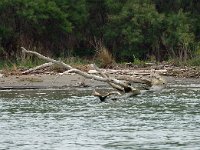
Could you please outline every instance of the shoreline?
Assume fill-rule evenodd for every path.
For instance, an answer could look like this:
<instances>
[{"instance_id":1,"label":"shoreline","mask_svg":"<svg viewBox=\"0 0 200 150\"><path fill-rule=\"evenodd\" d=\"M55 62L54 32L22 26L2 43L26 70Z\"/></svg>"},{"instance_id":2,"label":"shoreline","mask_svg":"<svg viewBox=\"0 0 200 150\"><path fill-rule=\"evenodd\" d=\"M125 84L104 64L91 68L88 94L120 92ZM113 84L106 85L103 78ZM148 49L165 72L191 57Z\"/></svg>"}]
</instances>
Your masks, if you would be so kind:
<instances>
[{"instance_id":1,"label":"shoreline","mask_svg":"<svg viewBox=\"0 0 200 150\"><path fill-rule=\"evenodd\" d=\"M14 90L33 89L57 89L76 88L93 88L104 87L109 88L109 86L107 83L94 80L90 79L86 79L83 77L79 75L75 74L70 74L59 76L61 75L55 74L30 74L28 75L13 75L5 77L1 77L0 80L0 90L9 90L16 89ZM168 84L175 82L185 82L183 83L191 82L196 84L200 84L200 82L199 78L185 78L169 76L165 76L163 77L167 80Z\"/></svg>"},{"instance_id":2,"label":"shoreline","mask_svg":"<svg viewBox=\"0 0 200 150\"><path fill-rule=\"evenodd\" d=\"M65 74L61 75L50 68L46 67L48 68L36 70L32 72L25 75L21 73L25 70L14 70L9 72L5 72L2 70L0 70L0 90L19 89L51 89L49 88L58 89L72 88L103 87L110 87L107 83L90 79L87 79L77 74L73 73ZM116 66L112 69L101 69L106 72L111 76L119 75L123 74L127 75L131 75L134 73L148 73L152 71L156 72L162 76L166 79L168 83L173 82L176 80L178 81L179 80L183 82L190 81L195 81L195 83L200 84L200 68L196 67L178 67L166 65L155 65L151 66L147 66L142 68L141 67L133 66ZM89 65L83 65L78 69L85 69L82 71L88 72L89 70L92 71L88 66Z\"/></svg>"},{"instance_id":3,"label":"shoreline","mask_svg":"<svg viewBox=\"0 0 200 150\"><path fill-rule=\"evenodd\" d=\"M85 88L90 87L96 87L105 86L108 84L106 83L89 79L85 79L85 78L81 76L76 74L69 75L65 75L59 76L60 75L41 74L32 74L30 75L14 75L0 78L0 90L15 89L48 89L53 88L58 89L71 88L76 87L80 88L81 87Z\"/></svg>"}]
</instances>

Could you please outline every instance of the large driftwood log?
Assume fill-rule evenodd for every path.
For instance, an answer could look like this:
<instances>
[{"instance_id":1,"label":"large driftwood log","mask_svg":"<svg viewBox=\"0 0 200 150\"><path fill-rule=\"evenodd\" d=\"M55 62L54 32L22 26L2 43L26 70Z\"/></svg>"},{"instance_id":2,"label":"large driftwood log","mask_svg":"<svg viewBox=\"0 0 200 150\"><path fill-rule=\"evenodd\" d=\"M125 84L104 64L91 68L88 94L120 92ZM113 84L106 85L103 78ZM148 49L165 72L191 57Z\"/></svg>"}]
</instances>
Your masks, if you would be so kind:
<instances>
[{"instance_id":1,"label":"large driftwood log","mask_svg":"<svg viewBox=\"0 0 200 150\"><path fill-rule=\"evenodd\" d=\"M144 84L150 87L154 86L155 85L164 85L167 83L166 82L162 77L155 73L152 73L147 76L149 77L140 76L142 75L123 76L111 77L107 74L101 71L96 65L92 64L91 67L95 69L98 75L94 74L90 74L82 71L71 66L61 61L55 60L51 58L44 56L37 52L33 51L27 50L23 47L22 48L22 52L25 53L36 55L37 57L47 61L49 62L44 64L28 70L23 73L27 73L30 72L39 68L43 68L50 65L55 64L64 68L67 70L62 74L69 73L75 73L80 75L86 78L91 79L97 80L102 82L106 82L107 83L115 89L123 93L130 93L132 94L128 94L131 96L140 94L140 90L137 88L133 87L130 83L137 83ZM106 97L110 95L112 94L107 94ZM96 95L94 96L100 95L96 93Z\"/></svg>"},{"instance_id":2,"label":"large driftwood log","mask_svg":"<svg viewBox=\"0 0 200 150\"><path fill-rule=\"evenodd\" d=\"M22 74L27 74L32 72L36 70L37 70L48 67L53 65L53 63L51 62L47 63L45 63L41 65L37 66L33 68L31 68L27 70L22 72Z\"/></svg>"}]
</instances>

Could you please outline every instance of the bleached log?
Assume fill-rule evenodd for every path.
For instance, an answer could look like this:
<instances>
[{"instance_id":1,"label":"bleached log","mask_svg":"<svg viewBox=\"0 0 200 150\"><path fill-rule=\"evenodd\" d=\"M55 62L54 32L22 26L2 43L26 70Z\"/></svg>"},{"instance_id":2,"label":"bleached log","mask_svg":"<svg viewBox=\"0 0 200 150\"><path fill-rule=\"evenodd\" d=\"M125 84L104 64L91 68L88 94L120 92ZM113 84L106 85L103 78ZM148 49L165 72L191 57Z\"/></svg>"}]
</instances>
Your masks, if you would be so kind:
<instances>
[{"instance_id":1,"label":"bleached log","mask_svg":"<svg viewBox=\"0 0 200 150\"><path fill-rule=\"evenodd\" d=\"M167 82L164 78L157 74L152 74L154 75L144 76L136 76L120 75L115 77L116 79L121 80L129 81L133 83L138 83L145 84L150 87L157 85L166 85L167 83Z\"/></svg>"},{"instance_id":2,"label":"bleached log","mask_svg":"<svg viewBox=\"0 0 200 150\"><path fill-rule=\"evenodd\" d=\"M64 63L65 62L55 60L48 57L46 57L34 51L29 51L24 48L24 47L20 47L22 48L22 52L25 53L27 53L35 55L39 58L40 58L49 62L51 62L60 66L62 66L67 69L72 69L72 67L71 66Z\"/></svg>"},{"instance_id":3,"label":"bleached log","mask_svg":"<svg viewBox=\"0 0 200 150\"><path fill-rule=\"evenodd\" d=\"M93 64L91 65L102 77L106 78L110 77L109 76L102 72L96 65ZM110 85L114 88L120 91L124 91L124 86L122 87L113 83L109 82ZM128 86L127 84L126 87Z\"/></svg>"},{"instance_id":4,"label":"bleached log","mask_svg":"<svg viewBox=\"0 0 200 150\"><path fill-rule=\"evenodd\" d=\"M53 64L52 62L48 62L50 63L45 63L41 65L37 66L33 68L31 68L27 70L22 72L22 74L27 74L35 71L41 69L54 65Z\"/></svg>"},{"instance_id":5,"label":"bleached log","mask_svg":"<svg viewBox=\"0 0 200 150\"><path fill-rule=\"evenodd\" d=\"M119 74L134 75L149 75L153 72L154 72L158 74L163 74L167 72L167 71L166 69L156 70L155 69L147 70L142 69L140 70L130 70L128 69L124 70L120 70L106 69L101 69L102 72L110 74ZM93 73L93 70L89 71L89 72Z\"/></svg>"},{"instance_id":6,"label":"bleached log","mask_svg":"<svg viewBox=\"0 0 200 150\"><path fill-rule=\"evenodd\" d=\"M115 78L119 80L123 80L129 82L136 83L145 84L150 87L156 85L164 85L166 84L166 80L158 74L153 72L150 70L138 73L132 73L130 74L134 74L133 75L129 75L129 74L127 69L124 73L122 70L104 70L100 69L102 70L90 70L89 73L96 74L100 72L104 74L111 74L115 72L115 74L118 74L114 76L116 77ZM131 71L132 70L129 70L130 73Z\"/></svg>"},{"instance_id":7,"label":"bleached log","mask_svg":"<svg viewBox=\"0 0 200 150\"><path fill-rule=\"evenodd\" d=\"M81 71L77 69L71 69L65 72L70 73L76 73L84 77L89 79L93 79L99 81L106 82L112 86L114 88L120 91L124 91L124 88L131 88L133 94L135 95L140 94L140 91L137 89L133 87L128 85L124 82L121 81L114 78L108 77L101 77L96 75L92 75Z\"/></svg>"},{"instance_id":8,"label":"bleached log","mask_svg":"<svg viewBox=\"0 0 200 150\"><path fill-rule=\"evenodd\" d=\"M91 74L98 74L98 71L94 70L89 70L88 73Z\"/></svg>"},{"instance_id":9,"label":"bleached log","mask_svg":"<svg viewBox=\"0 0 200 150\"><path fill-rule=\"evenodd\" d=\"M131 88L132 91L134 95L136 95L140 93L140 91L139 90L128 85L124 82L121 81L114 78L107 77L105 76L101 77L96 75L89 74L78 69L76 69L67 64L63 63L65 62L55 60L51 58L44 56L34 51L31 51L27 50L23 47L22 46L22 51L25 53L27 53L35 55L40 58L49 62L51 62L58 65L63 67L67 69L68 69L67 73L76 73L86 78L92 79L104 82L107 82L109 84L114 84L119 86L120 88L120 86L124 88ZM116 90L119 90L119 88L117 88L114 86L111 87L118 89Z\"/></svg>"},{"instance_id":10,"label":"bleached log","mask_svg":"<svg viewBox=\"0 0 200 150\"><path fill-rule=\"evenodd\" d=\"M44 56L37 52L33 51L26 50L23 46L22 48L22 52L35 55L39 58L40 58L49 62L44 64L28 70L23 73L25 73L33 71L39 68L41 68L49 66L53 64L55 64L62 67L66 69L68 71L63 72L63 74L70 73L75 73L80 75L86 78L108 83L109 85L113 87L113 88L125 93L128 93L129 96L137 95L140 94L140 90L130 85L132 84L128 84L127 81L130 82L144 84L149 85L147 86L151 87L155 85L161 85L166 84L166 81L159 75L153 71L152 70L147 72L144 72L141 76L141 73L136 73L133 71L128 70L124 71L121 70L120 72L122 73L126 72L129 76L128 75L124 76L110 77L106 72L106 70L99 69L96 65L92 64L91 66L95 69L96 75L84 72L69 65L64 63L65 62L55 60L51 58ZM118 74L119 73L113 70L110 72L115 72L115 74ZM130 76L130 73L131 74L133 75Z\"/></svg>"}]
</instances>

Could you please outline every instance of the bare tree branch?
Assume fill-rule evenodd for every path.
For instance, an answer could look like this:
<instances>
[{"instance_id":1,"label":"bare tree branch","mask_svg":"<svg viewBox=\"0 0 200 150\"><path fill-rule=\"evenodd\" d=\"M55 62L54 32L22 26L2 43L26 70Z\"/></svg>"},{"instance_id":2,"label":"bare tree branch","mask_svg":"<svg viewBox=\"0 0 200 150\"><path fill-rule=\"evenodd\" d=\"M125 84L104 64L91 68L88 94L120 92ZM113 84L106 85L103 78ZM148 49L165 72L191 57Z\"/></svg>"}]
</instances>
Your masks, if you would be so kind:
<instances>
[{"instance_id":1,"label":"bare tree branch","mask_svg":"<svg viewBox=\"0 0 200 150\"><path fill-rule=\"evenodd\" d=\"M34 71L48 67L53 65L55 63L50 62L48 63L47 63L37 66L33 68L31 68L28 70L22 72L22 74L27 74Z\"/></svg>"},{"instance_id":2,"label":"bare tree branch","mask_svg":"<svg viewBox=\"0 0 200 150\"><path fill-rule=\"evenodd\" d=\"M58 65L62 66L67 69L72 69L72 67L71 66L64 63L65 62L55 60L48 57L46 57L34 51L29 51L24 48L25 47L20 47L22 48L22 52L31 54L35 55L39 58L40 58L49 62L51 62Z\"/></svg>"},{"instance_id":3,"label":"bare tree branch","mask_svg":"<svg viewBox=\"0 0 200 150\"><path fill-rule=\"evenodd\" d=\"M91 65L97 72L100 76L92 74L87 73L73 67L61 61L55 60L51 58L44 56L37 52L33 51L26 50L23 46L21 50L25 53L36 55L38 57L49 62L44 64L28 70L22 73L27 73L33 71L37 69L43 68L49 66L53 65L51 64L56 64L66 69L68 71L66 71L61 74L71 73L75 73L80 75L86 78L108 83L111 86L115 89L117 89L117 90L128 94L128 96L131 96L140 94L140 90L131 86L132 85L127 83L129 82L144 84L149 85L147 86L151 87L155 85L165 85L166 83L166 81L159 75L154 72L151 72L142 76L142 75L120 76L114 77L116 78L112 77L108 76L108 75L100 70L95 64L91 64ZM106 94L106 97L114 93L111 92L111 93ZM98 96L97 91L95 95L96 96Z\"/></svg>"},{"instance_id":4,"label":"bare tree branch","mask_svg":"<svg viewBox=\"0 0 200 150\"><path fill-rule=\"evenodd\" d=\"M25 54L26 53L33 54L40 58L49 62L51 62L55 64L59 65L67 69L68 69L67 73L71 72L69 73L76 73L86 78L92 79L104 82L107 82L108 84L115 85L111 87L122 90L122 88L130 88L133 93L135 94L139 94L140 92L139 90L128 85L124 82L121 81L114 78L107 77L107 76L102 74L103 77L102 77L95 75L89 74L78 69L73 68L69 65L65 64L64 62L58 61L48 57L42 55L34 51L32 51L26 50L23 46L22 49ZM101 70L97 68L97 67L95 68L99 70ZM94 64L93 66L95 66Z\"/></svg>"}]
</instances>

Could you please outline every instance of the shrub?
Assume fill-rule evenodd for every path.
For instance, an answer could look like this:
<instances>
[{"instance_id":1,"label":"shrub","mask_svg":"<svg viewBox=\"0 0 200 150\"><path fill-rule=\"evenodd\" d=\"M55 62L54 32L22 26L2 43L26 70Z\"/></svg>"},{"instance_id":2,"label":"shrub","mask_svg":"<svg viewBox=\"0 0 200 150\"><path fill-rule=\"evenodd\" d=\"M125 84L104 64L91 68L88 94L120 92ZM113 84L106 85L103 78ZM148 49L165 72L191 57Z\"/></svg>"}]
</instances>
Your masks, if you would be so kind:
<instances>
[{"instance_id":1,"label":"shrub","mask_svg":"<svg viewBox=\"0 0 200 150\"><path fill-rule=\"evenodd\" d=\"M196 57L188 61L188 64L192 66L200 66L200 57Z\"/></svg>"},{"instance_id":2,"label":"shrub","mask_svg":"<svg viewBox=\"0 0 200 150\"><path fill-rule=\"evenodd\" d=\"M97 55L98 59L100 62L101 67L109 67L115 62L113 57L111 53L104 47L102 47L98 52L97 50Z\"/></svg>"}]
</instances>

